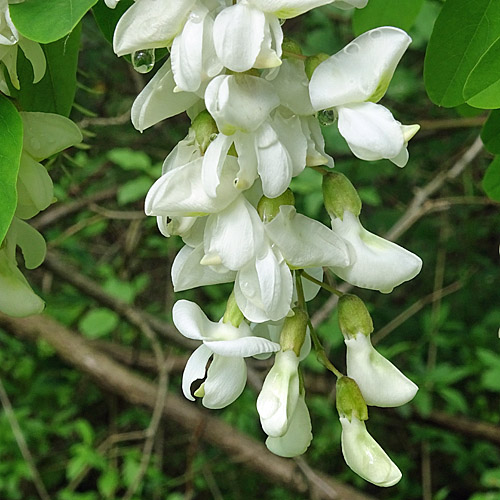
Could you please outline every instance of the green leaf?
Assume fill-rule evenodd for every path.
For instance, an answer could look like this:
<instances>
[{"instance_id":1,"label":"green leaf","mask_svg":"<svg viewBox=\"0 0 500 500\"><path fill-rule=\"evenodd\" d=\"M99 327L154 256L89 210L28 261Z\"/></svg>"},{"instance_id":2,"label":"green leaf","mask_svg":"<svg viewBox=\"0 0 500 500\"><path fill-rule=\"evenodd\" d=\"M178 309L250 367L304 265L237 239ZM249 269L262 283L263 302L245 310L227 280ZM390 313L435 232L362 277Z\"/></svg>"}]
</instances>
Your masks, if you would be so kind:
<instances>
[{"instance_id":1,"label":"green leaf","mask_svg":"<svg viewBox=\"0 0 500 500\"><path fill-rule=\"evenodd\" d=\"M466 80L470 73L481 57L498 37L500 33L500 3L496 0L447 0L434 26L427 50L424 65L424 79L428 95L435 104L447 107L453 107L465 102L463 91Z\"/></svg>"},{"instance_id":2,"label":"green leaf","mask_svg":"<svg viewBox=\"0 0 500 500\"><path fill-rule=\"evenodd\" d=\"M356 9L353 16L353 29L356 36L357 36L371 29L383 26L395 26L407 31L411 28L423 4L423 0L370 0L367 6L362 9Z\"/></svg>"},{"instance_id":3,"label":"green leaf","mask_svg":"<svg viewBox=\"0 0 500 500\"><path fill-rule=\"evenodd\" d=\"M97 24L106 39L112 44L114 31L117 23L126 10L134 3L133 0L121 0L114 9L108 8L103 1L99 1L93 6L92 11Z\"/></svg>"},{"instance_id":4,"label":"green leaf","mask_svg":"<svg viewBox=\"0 0 500 500\"><path fill-rule=\"evenodd\" d=\"M109 498L114 496L115 492L119 485L119 475L117 470L113 468L108 468L104 473L100 475L97 483L99 491L105 498Z\"/></svg>"},{"instance_id":5,"label":"green leaf","mask_svg":"<svg viewBox=\"0 0 500 500\"><path fill-rule=\"evenodd\" d=\"M128 148L114 148L107 153L107 158L125 170L138 170L147 171L151 166L151 159L144 151L138 151Z\"/></svg>"},{"instance_id":6,"label":"green leaf","mask_svg":"<svg viewBox=\"0 0 500 500\"><path fill-rule=\"evenodd\" d=\"M468 77L466 81L463 93L464 97L470 105L478 108L487 109L500 108L500 38L498 38L483 55L474 67Z\"/></svg>"},{"instance_id":7,"label":"green leaf","mask_svg":"<svg viewBox=\"0 0 500 500\"><path fill-rule=\"evenodd\" d=\"M117 195L117 200L119 205L124 205L144 198L149 189L151 188L152 182L150 178L146 176L141 176L122 185L119 189Z\"/></svg>"},{"instance_id":8,"label":"green leaf","mask_svg":"<svg viewBox=\"0 0 500 500\"><path fill-rule=\"evenodd\" d=\"M483 142L485 147L490 153L495 154L500 154L500 110L496 110L491 112L481 132L481 138Z\"/></svg>"},{"instance_id":9,"label":"green leaf","mask_svg":"<svg viewBox=\"0 0 500 500\"><path fill-rule=\"evenodd\" d=\"M79 25L68 37L43 47L47 61L46 74L39 83L33 84L33 75L31 65L18 50L18 72L21 85L21 90L12 93L18 100L22 109L26 111L36 111L57 113L69 117L73 103L76 90L76 74L80 44L81 25Z\"/></svg>"},{"instance_id":10,"label":"green leaf","mask_svg":"<svg viewBox=\"0 0 500 500\"><path fill-rule=\"evenodd\" d=\"M487 169L484 177L482 181L482 186L485 192L491 200L500 201L500 156L497 156L492 162Z\"/></svg>"},{"instance_id":11,"label":"green leaf","mask_svg":"<svg viewBox=\"0 0 500 500\"><path fill-rule=\"evenodd\" d=\"M0 243L2 242L12 221L17 205L17 192L16 187L23 142L23 126L21 118L14 105L6 98L0 95L0 135L2 139L0 142Z\"/></svg>"},{"instance_id":12,"label":"green leaf","mask_svg":"<svg viewBox=\"0 0 500 500\"><path fill-rule=\"evenodd\" d=\"M84 15L98 0L26 0L23 2L9 5L9 8L12 21L20 33L26 37L37 42L47 44L61 39L71 32L80 21Z\"/></svg>"},{"instance_id":13,"label":"green leaf","mask_svg":"<svg viewBox=\"0 0 500 500\"><path fill-rule=\"evenodd\" d=\"M81 319L78 326L81 332L85 334L89 338L93 339L102 337L108 334L117 327L119 320L118 315L109 309L102 308L98 308L90 311Z\"/></svg>"}]
</instances>

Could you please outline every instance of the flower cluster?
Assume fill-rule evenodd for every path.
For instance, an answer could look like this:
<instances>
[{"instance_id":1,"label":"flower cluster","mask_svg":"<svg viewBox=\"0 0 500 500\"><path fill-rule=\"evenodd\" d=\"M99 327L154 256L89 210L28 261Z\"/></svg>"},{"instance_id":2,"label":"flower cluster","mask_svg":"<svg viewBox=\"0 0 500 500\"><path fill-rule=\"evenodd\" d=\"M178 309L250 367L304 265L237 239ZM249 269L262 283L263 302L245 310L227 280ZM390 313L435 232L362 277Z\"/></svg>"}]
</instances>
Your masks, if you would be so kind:
<instances>
[{"instance_id":1,"label":"flower cluster","mask_svg":"<svg viewBox=\"0 0 500 500\"><path fill-rule=\"evenodd\" d=\"M401 168L408 162L407 144L419 127L402 125L379 101L384 95L397 65L411 40L402 30L390 27L377 28L358 37L335 55L304 57L296 43L283 39L282 22L324 4L362 8L367 0L336 1L326 0L180 0L175 2L137 0L119 20L114 35L114 51L119 55L130 55L137 71L146 72L154 67L156 49L168 48L170 55L136 99L132 108L132 122L139 132L185 110L192 119L188 134L164 160L162 175L151 188L145 200L145 213L155 217L163 236L179 235L184 243L172 266L172 280L175 292L217 283L235 283L223 318L216 323L208 319L197 304L181 299L173 307L173 321L182 335L202 342L187 362L181 388L189 400L199 397L207 408L223 408L239 397L246 383L246 357L266 358L275 353L274 364L266 377L256 403L268 449L281 456L290 457L304 453L313 438L300 365L311 349L311 336L316 350L322 349L309 321L305 304L319 292L325 267L351 285L387 293L420 272L421 260L410 252L365 230L360 222L361 202L354 187L344 175L332 171L333 159L327 154L319 123L338 121L338 128L354 155L363 160L388 159ZM367 480L386 487L400 480L400 471L366 432L367 405L396 406L411 400L417 387L371 347L368 328L358 321L364 307L347 295L341 299L341 319L347 350L347 378L338 372L338 408L343 429L342 448L348 466ZM322 172L325 206L331 218L330 227L297 212L289 183L308 166ZM107 0L107 5L114 8L118 0Z\"/></svg>"}]
</instances>

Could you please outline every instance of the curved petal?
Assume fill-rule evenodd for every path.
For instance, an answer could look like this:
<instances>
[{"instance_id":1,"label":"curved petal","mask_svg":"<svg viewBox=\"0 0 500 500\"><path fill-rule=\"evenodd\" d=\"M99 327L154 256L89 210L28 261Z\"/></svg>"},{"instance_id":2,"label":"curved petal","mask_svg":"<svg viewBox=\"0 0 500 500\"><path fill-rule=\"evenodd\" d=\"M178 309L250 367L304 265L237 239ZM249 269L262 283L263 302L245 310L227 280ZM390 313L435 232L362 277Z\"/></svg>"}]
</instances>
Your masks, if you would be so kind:
<instances>
[{"instance_id":1,"label":"curved petal","mask_svg":"<svg viewBox=\"0 0 500 500\"><path fill-rule=\"evenodd\" d=\"M280 207L278 215L269 223L265 225L266 232L270 239L277 245L288 264L300 269L311 267L333 266L346 267L351 261L344 241L335 233L319 222L297 213L294 207L285 205Z\"/></svg>"},{"instance_id":2,"label":"curved petal","mask_svg":"<svg viewBox=\"0 0 500 500\"><path fill-rule=\"evenodd\" d=\"M214 354L202 343L191 355L187 362L183 373L182 382L182 389L185 397L193 402L195 399L191 393L191 386L194 381L202 379L205 377L206 370L206 366L210 357Z\"/></svg>"},{"instance_id":3,"label":"curved petal","mask_svg":"<svg viewBox=\"0 0 500 500\"><path fill-rule=\"evenodd\" d=\"M173 92L176 86L173 76L170 58L157 72L137 97L132 105L131 114L131 121L135 128L141 132L155 124L165 119L176 115L185 111L199 100L196 94L188 92Z\"/></svg>"},{"instance_id":4,"label":"curved petal","mask_svg":"<svg viewBox=\"0 0 500 500\"><path fill-rule=\"evenodd\" d=\"M260 52L255 60L254 65L255 68L263 69L268 68L278 68L282 63L280 58L281 54L281 47L283 40L283 34L279 19L273 15L266 14L265 19L264 38L261 44Z\"/></svg>"},{"instance_id":5,"label":"curved petal","mask_svg":"<svg viewBox=\"0 0 500 500\"><path fill-rule=\"evenodd\" d=\"M271 452L279 456L289 458L301 455L307 450L312 440L312 427L309 412L303 395L300 395L294 412L291 418L288 430L283 436L277 437L268 437L266 440L266 446Z\"/></svg>"},{"instance_id":6,"label":"curved petal","mask_svg":"<svg viewBox=\"0 0 500 500\"><path fill-rule=\"evenodd\" d=\"M343 221L338 218L332 219L332 228L346 243L351 256L351 264L344 268L332 267L333 271L342 279L356 286L363 288L378 290L384 293L390 293L394 287L413 278L419 273L423 263L420 258L407 250L364 229L358 218L346 209Z\"/></svg>"},{"instance_id":7,"label":"curved petal","mask_svg":"<svg viewBox=\"0 0 500 500\"><path fill-rule=\"evenodd\" d=\"M227 136L221 133L219 133L215 139L210 143L206 151L203 159L202 176L203 185L205 190L210 197L217 197L217 188L220 184L221 171L229 149L233 141L231 136Z\"/></svg>"},{"instance_id":8,"label":"curved petal","mask_svg":"<svg viewBox=\"0 0 500 500\"><path fill-rule=\"evenodd\" d=\"M205 341L205 345L211 349L215 353L222 356L247 357L270 352L276 352L280 350L280 346L279 344L260 337L250 336L232 340Z\"/></svg>"},{"instance_id":9,"label":"curved petal","mask_svg":"<svg viewBox=\"0 0 500 500\"><path fill-rule=\"evenodd\" d=\"M295 17L319 6L328 4L332 2L332 0L251 0L251 3L264 12L272 13L279 18L284 19Z\"/></svg>"},{"instance_id":10,"label":"curved petal","mask_svg":"<svg viewBox=\"0 0 500 500\"><path fill-rule=\"evenodd\" d=\"M375 350L371 343L370 337L363 334L358 334L353 338L344 340L347 347L347 375L355 380L367 405L382 407L394 407L403 405L412 400L419 388L388 360Z\"/></svg>"},{"instance_id":11,"label":"curved petal","mask_svg":"<svg viewBox=\"0 0 500 500\"><path fill-rule=\"evenodd\" d=\"M266 19L264 13L246 4L236 4L222 10L216 18L214 24L214 44L217 55L225 67L236 72L243 72L248 70L253 67L261 48L264 38L266 23Z\"/></svg>"},{"instance_id":12,"label":"curved petal","mask_svg":"<svg viewBox=\"0 0 500 500\"><path fill-rule=\"evenodd\" d=\"M354 155L361 159L371 161L396 158L405 147L404 138L401 125L385 107L369 102L343 106L338 108L338 126L340 134L344 137Z\"/></svg>"},{"instance_id":13,"label":"curved petal","mask_svg":"<svg viewBox=\"0 0 500 500\"><path fill-rule=\"evenodd\" d=\"M19 45L24 53L26 58L32 63L34 77L33 78L33 83L38 83L43 77L45 73L46 67L46 60L45 55L39 43L35 42L24 37L20 37L19 41Z\"/></svg>"},{"instance_id":14,"label":"curved petal","mask_svg":"<svg viewBox=\"0 0 500 500\"><path fill-rule=\"evenodd\" d=\"M298 358L292 350L278 352L275 358L275 362L265 379L262 389L257 399L257 409L260 417L262 428L269 436L276 437L283 436L288 430L299 396Z\"/></svg>"},{"instance_id":15,"label":"curved petal","mask_svg":"<svg viewBox=\"0 0 500 500\"><path fill-rule=\"evenodd\" d=\"M199 264L204 255L203 243L198 246L194 249L186 245L178 253L174 260L172 267L172 282L175 292L178 292L191 289L196 287L230 282L234 281L237 274L233 271L218 272L214 270L212 266L206 266Z\"/></svg>"},{"instance_id":16,"label":"curved petal","mask_svg":"<svg viewBox=\"0 0 500 500\"><path fill-rule=\"evenodd\" d=\"M22 252L25 263L26 269L34 269L41 265L45 258L47 246L44 238L36 229L24 221L14 216L9 232L9 236L12 235L15 239L17 246L19 246Z\"/></svg>"},{"instance_id":17,"label":"curved petal","mask_svg":"<svg viewBox=\"0 0 500 500\"><path fill-rule=\"evenodd\" d=\"M244 359L240 357L226 357L215 354L212 363L208 369L207 378L204 385L205 395L203 398L203 405L208 408L213 409L220 409L230 404L236 400L243 391L246 383L247 374L246 365Z\"/></svg>"},{"instance_id":18,"label":"curved petal","mask_svg":"<svg viewBox=\"0 0 500 500\"><path fill-rule=\"evenodd\" d=\"M231 135L238 130L245 132L255 131L268 117L271 111L279 105L279 99L272 85L262 78L244 74L236 75L220 75L214 78L208 85L205 92L205 103L208 110L216 122L219 131L226 135Z\"/></svg>"},{"instance_id":19,"label":"curved petal","mask_svg":"<svg viewBox=\"0 0 500 500\"><path fill-rule=\"evenodd\" d=\"M318 120L314 116L308 117L300 117L303 134L306 137L307 143L306 166L313 166L326 165L332 169L334 166L334 161L332 157L325 152L325 143Z\"/></svg>"},{"instance_id":20,"label":"curved petal","mask_svg":"<svg viewBox=\"0 0 500 500\"><path fill-rule=\"evenodd\" d=\"M207 331L212 323L201 309L196 303L183 299L176 302L173 307L172 312L173 322L175 326L182 335L188 338L198 340L203 340Z\"/></svg>"},{"instance_id":21,"label":"curved petal","mask_svg":"<svg viewBox=\"0 0 500 500\"><path fill-rule=\"evenodd\" d=\"M154 0L136 0L134 4L122 15L116 26L113 39L113 46L115 53L119 56L132 53L139 50L168 47L174 38L181 30L188 17L190 10L197 0L177 0L173 2L165 2Z\"/></svg>"},{"instance_id":22,"label":"curved petal","mask_svg":"<svg viewBox=\"0 0 500 500\"><path fill-rule=\"evenodd\" d=\"M365 423L353 417L350 423L347 418L341 417L340 420L342 427L342 435L341 439L343 456L347 464L353 471L364 479L378 486L387 487L394 485L401 479L401 472L375 440L371 436L366 429Z\"/></svg>"},{"instance_id":23,"label":"curved petal","mask_svg":"<svg viewBox=\"0 0 500 500\"><path fill-rule=\"evenodd\" d=\"M339 52L320 64L315 70L312 76L309 87L312 105L315 110L320 110L343 105L368 101L376 102L382 98L385 93L398 63L411 41L410 37L402 30L392 27L380 27L367 32L358 37Z\"/></svg>"}]
</instances>

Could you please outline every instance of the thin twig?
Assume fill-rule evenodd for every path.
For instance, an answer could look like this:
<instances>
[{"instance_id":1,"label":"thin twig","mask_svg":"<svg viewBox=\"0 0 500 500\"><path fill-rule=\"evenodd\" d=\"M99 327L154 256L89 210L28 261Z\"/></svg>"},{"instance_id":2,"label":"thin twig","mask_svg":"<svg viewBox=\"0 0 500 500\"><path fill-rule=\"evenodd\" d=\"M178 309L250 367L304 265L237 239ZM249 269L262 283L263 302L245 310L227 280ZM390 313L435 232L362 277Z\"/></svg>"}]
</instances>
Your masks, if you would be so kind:
<instances>
[{"instance_id":1,"label":"thin twig","mask_svg":"<svg viewBox=\"0 0 500 500\"><path fill-rule=\"evenodd\" d=\"M0 400L12 430L18 446L31 474L33 483L39 495L42 500L52 500L46 489L27 444L14 412L9 398L2 381L0 377Z\"/></svg>"}]
</instances>

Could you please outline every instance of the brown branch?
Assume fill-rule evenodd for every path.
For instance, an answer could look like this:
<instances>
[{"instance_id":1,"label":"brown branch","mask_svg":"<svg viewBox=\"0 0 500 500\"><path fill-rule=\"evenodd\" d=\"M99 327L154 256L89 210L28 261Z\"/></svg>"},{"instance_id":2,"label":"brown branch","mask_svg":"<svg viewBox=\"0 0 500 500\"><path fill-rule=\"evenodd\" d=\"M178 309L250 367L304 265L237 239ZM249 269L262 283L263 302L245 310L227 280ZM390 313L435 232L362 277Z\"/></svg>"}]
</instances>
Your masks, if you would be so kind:
<instances>
[{"instance_id":1,"label":"brown branch","mask_svg":"<svg viewBox=\"0 0 500 500\"><path fill-rule=\"evenodd\" d=\"M157 386L132 372L90 346L86 341L51 318L42 315L23 319L13 318L0 314L0 325L20 338L32 340L43 340L50 344L61 358L89 376L99 385L109 391L118 395L131 404L153 408L156 402ZM308 485L293 461L278 457L270 453L263 444L243 434L219 419L209 415L195 405L173 394L168 394L163 412L164 416L189 432L203 423L202 439L224 450L234 462L241 463L266 477L270 480L303 494L307 491ZM322 488L316 489L317 498L332 500L373 500L373 498L358 491L352 487L327 476L321 472L313 471L329 489L328 497Z\"/></svg>"},{"instance_id":2,"label":"brown branch","mask_svg":"<svg viewBox=\"0 0 500 500\"><path fill-rule=\"evenodd\" d=\"M427 131L433 131L447 129L466 128L481 127L485 122L488 116L477 116L473 117L469 117L445 119L425 120L420 120L419 123L422 132Z\"/></svg>"}]
</instances>

